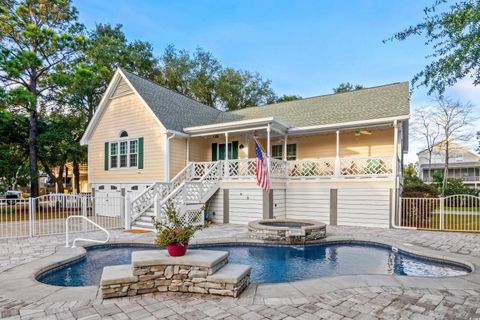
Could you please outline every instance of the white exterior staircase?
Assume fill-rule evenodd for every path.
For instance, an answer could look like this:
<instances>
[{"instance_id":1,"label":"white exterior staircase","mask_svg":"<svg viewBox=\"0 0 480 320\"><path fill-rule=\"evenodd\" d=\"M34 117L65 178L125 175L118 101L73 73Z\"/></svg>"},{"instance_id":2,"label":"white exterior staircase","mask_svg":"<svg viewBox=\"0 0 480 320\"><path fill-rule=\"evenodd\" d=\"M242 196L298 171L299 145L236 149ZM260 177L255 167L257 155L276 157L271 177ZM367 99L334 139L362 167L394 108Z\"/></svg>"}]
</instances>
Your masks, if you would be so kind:
<instances>
[{"instance_id":1,"label":"white exterior staircase","mask_svg":"<svg viewBox=\"0 0 480 320\"><path fill-rule=\"evenodd\" d=\"M152 217L165 221L166 217L164 213L164 209L168 203L172 203L176 209L183 223L204 224L204 212L203 208L205 204L219 188L223 165L220 160L219 162L194 163L190 163L168 183L155 183L131 201L127 210L128 214L126 220L126 229L132 228L152 230L153 226Z\"/></svg>"}]
</instances>

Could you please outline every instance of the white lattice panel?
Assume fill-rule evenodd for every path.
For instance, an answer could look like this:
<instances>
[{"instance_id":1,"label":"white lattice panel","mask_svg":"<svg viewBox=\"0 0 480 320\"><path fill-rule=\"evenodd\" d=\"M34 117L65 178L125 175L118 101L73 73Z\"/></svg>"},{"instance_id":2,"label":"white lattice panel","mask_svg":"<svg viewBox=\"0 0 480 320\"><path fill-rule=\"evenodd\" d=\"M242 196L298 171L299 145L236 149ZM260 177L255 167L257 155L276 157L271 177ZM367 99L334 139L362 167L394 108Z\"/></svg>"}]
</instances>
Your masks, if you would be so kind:
<instances>
[{"instance_id":1,"label":"white lattice panel","mask_svg":"<svg viewBox=\"0 0 480 320\"><path fill-rule=\"evenodd\" d=\"M392 174L393 171L392 166L392 159L388 157L383 158L362 158L342 159L340 160L341 168L341 176L357 176L361 175L364 176L381 175Z\"/></svg>"},{"instance_id":2,"label":"white lattice panel","mask_svg":"<svg viewBox=\"0 0 480 320\"><path fill-rule=\"evenodd\" d=\"M288 175L291 177L312 177L333 176L335 172L335 159L321 159L319 160L312 160L292 161L288 161Z\"/></svg>"}]
</instances>

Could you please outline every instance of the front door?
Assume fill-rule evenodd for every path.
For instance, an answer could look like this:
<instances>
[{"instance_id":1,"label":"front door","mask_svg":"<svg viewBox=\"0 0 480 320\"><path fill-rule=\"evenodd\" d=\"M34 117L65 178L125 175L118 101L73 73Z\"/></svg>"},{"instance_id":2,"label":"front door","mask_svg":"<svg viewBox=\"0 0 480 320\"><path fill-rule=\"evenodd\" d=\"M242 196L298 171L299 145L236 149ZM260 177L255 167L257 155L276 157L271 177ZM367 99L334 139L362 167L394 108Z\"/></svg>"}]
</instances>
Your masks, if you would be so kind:
<instances>
[{"instance_id":1,"label":"front door","mask_svg":"<svg viewBox=\"0 0 480 320\"><path fill-rule=\"evenodd\" d=\"M212 161L225 160L225 146L224 142L223 144L212 143ZM238 141L232 141L234 142L228 143L228 158L231 159L238 159Z\"/></svg>"}]
</instances>

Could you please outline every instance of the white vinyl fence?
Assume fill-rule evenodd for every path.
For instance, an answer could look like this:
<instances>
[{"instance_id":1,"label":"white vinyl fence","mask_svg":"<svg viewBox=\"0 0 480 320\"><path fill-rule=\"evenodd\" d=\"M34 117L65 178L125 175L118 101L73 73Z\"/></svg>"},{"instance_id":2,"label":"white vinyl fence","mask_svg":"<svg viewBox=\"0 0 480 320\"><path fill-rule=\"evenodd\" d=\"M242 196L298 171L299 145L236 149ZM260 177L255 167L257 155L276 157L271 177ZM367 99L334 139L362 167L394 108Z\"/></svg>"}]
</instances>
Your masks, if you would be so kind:
<instances>
[{"instance_id":1,"label":"white vinyl fence","mask_svg":"<svg viewBox=\"0 0 480 320\"><path fill-rule=\"evenodd\" d=\"M124 207L125 203L124 198L120 195L116 196L100 195L94 197L90 195L80 194L51 194L35 198L19 199L0 199L0 238L8 238L60 234L65 232L65 222L68 216L75 215L82 215L87 217L101 226L107 229L124 228ZM94 226L80 219L74 219L69 223L70 232L84 232L97 230Z\"/></svg>"},{"instance_id":2,"label":"white vinyl fence","mask_svg":"<svg viewBox=\"0 0 480 320\"><path fill-rule=\"evenodd\" d=\"M475 196L467 195L455 195L442 198L401 198L399 214L397 218L397 226L402 227L408 227L420 229L473 232L480 232L480 198Z\"/></svg>"}]
</instances>

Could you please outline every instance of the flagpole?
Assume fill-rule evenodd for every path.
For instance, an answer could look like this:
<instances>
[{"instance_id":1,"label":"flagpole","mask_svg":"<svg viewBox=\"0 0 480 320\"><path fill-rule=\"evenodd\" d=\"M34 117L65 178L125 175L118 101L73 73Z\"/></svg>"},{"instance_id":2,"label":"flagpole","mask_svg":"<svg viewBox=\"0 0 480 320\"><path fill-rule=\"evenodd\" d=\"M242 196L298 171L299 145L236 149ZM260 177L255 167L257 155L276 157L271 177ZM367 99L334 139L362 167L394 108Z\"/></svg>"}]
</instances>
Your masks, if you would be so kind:
<instances>
[{"instance_id":1,"label":"flagpole","mask_svg":"<svg viewBox=\"0 0 480 320\"><path fill-rule=\"evenodd\" d=\"M267 167L268 185L269 185L267 193L268 192L269 192L271 184L270 179L270 161L269 157L266 153L259 141L257 140L255 136L253 136L255 144L258 145L258 146L263 154L265 155L267 162Z\"/></svg>"},{"instance_id":2,"label":"flagpole","mask_svg":"<svg viewBox=\"0 0 480 320\"><path fill-rule=\"evenodd\" d=\"M268 175L270 178L270 171L271 163L270 159L271 147L271 126L269 123L267 126L267 161Z\"/></svg>"}]
</instances>

